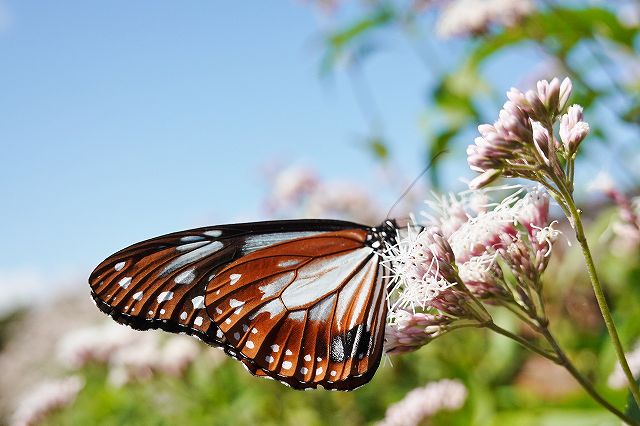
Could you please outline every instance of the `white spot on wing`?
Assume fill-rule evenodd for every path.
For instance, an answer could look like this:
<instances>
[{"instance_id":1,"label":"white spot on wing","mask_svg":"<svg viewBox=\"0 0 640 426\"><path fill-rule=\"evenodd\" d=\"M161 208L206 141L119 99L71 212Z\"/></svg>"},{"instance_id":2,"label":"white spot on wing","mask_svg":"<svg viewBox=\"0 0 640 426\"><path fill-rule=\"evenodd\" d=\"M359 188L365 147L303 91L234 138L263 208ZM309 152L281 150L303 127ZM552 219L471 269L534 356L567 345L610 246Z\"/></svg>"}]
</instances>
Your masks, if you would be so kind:
<instances>
[{"instance_id":1,"label":"white spot on wing","mask_svg":"<svg viewBox=\"0 0 640 426\"><path fill-rule=\"evenodd\" d=\"M194 250L207 245L209 244L209 241L199 241L181 245L176 247L176 251L181 252L186 252Z\"/></svg>"},{"instance_id":2,"label":"white spot on wing","mask_svg":"<svg viewBox=\"0 0 640 426\"><path fill-rule=\"evenodd\" d=\"M130 284L132 280L132 278L130 277L124 277L118 282L119 286L125 289L127 289Z\"/></svg>"},{"instance_id":3,"label":"white spot on wing","mask_svg":"<svg viewBox=\"0 0 640 426\"><path fill-rule=\"evenodd\" d=\"M275 344L271 345L271 348L272 352L277 353L279 350L279 345Z\"/></svg>"},{"instance_id":4,"label":"white spot on wing","mask_svg":"<svg viewBox=\"0 0 640 426\"><path fill-rule=\"evenodd\" d=\"M182 312L180 316L180 319L184 321L184 319L185 321L187 317L187 313L186 312Z\"/></svg>"},{"instance_id":5,"label":"white spot on wing","mask_svg":"<svg viewBox=\"0 0 640 426\"><path fill-rule=\"evenodd\" d=\"M196 277L195 268L192 268L182 272L175 277L174 282L177 284L190 284L195 278Z\"/></svg>"},{"instance_id":6,"label":"white spot on wing","mask_svg":"<svg viewBox=\"0 0 640 426\"><path fill-rule=\"evenodd\" d=\"M311 361L311 357L310 354L308 354L304 356L304 360L308 362Z\"/></svg>"},{"instance_id":7,"label":"white spot on wing","mask_svg":"<svg viewBox=\"0 0 640 426\"><path fill-rule=\"evenodd\" d=\"M180 256L175 259L162 270L159 275L161 277L173 272L185 265L195 262L218 251L223 248L223 244L218 241L213 241Z\"/></svg>"},{"instance_id":8,"label":"white spot on wing","mask_svg":"<svg viewBox=\"0 0 640 426\"><path fill-rule=\"evenodd\" d=\"M292 266L294 266L300 263L300 260L296 259L293 259L289 260L285 260L278 263L278 267L284 268Z\"/></svg>"},{"instance_id":9,"label":"white spot on wing","mask_svg":"<svg viewBox=\"0 0 640 426\"><path fill-rule=\"evenodd\" d=\"M280 299L274 299L268 303L263 306L258 310L250 316L250 320L255 319L259 314L268 312L270 316L270 320L276 316L284 311L285 311L285 307L283 303L282 303Z\"/></svg>"},{"instance_id":10,"label":"white spot on wing","mask_svg":"<svg viewBox=\"0 0 640 426\"><path fill-rule=\"evenodd\" d=\"M258 332L258 331L254 326L254 329L253 327L251 331L252 333L253 334L257 334Z\"/></svg>"},{"instance_id":11,"label":"white spot on wing","mask_svg":"<svg viewBox=\"0 0 640 426\"><path fill-rule=\"evenodd\" d=\"M289 356L293 354L291 350L287 349L285 353L285 355Z\"/></svg>"},{"instance_id":12,"label":"white spot on wing","mask_svg":"<svg viewBox=\"0 0 640 426\"><path fill-rule=\"evenodd\" d=\"M229 302L230 307L232 308L236 308L244 305L245 302L239 301L236 299L231 299Z\"/></svg>"},{"instance_id":13,"label":"white spot on wing","mask_svg":"<svg viewBox=\"0 0 640 426\"><path fill-rule=\"evenodd\" d=\"M312 321L326 321L332 313L336 298L336 294L334 294L330 297L325 299L321 302L312 308L309 312L308 319Z\"/></svg>"},{"instance_id":14,"label":"white spot on wing","mask_svg":"<svg viewBox=\"0 0 640 426\"><path fill-rule=\"evenodd\" d=\"M303 366L300 370L300 371L303 375L306 374L307 374L308 370L309 372L308 368L304 367Z\"/></svg>"},{"instance_id":15,"label":"white spot on wing","mask_svg":"<svg viewBox=\"0 0 640 426\"><path fill-rule=\"evenodd\" d=\"M167 291L160 293L157 298L158 303L171 300L173 297L174 293L170 291Z\"/></svg>"},{"instance_id":16,"label":"white spot on wing","mask_svg":"<svg viewBox=\"0 0 640 426\"><path fill-rule=\"evenodd\" d=\"M201 326L203 323L203 317L199 316L195 318L194 323L197 326Z\"/></svg>"},{"instance_id":17,"label":"white spot on wing","mask_svg":"<svg viewBox=\"0 0 640 426\"><path fill-rule=\"evenodd\" d=\"M242 250L244 254L275 244L275 243L292 240L298 238L309 237L307 236L322 234L317 232L286 232L284 233L275 233L258 235L247 237L244 243Z\"/></svg>"},{"instance_id":18,"label":"white spot on wing","mask_svg":"<svg viewBox=\"0 0 640 426\"><path fill-rule=\"evenodd\" d=\"M282 301L288 309L292 310L301 308L316 300L322 299L324 296L333 292L343 285L353 272L357 268L369 257L374 250L369 247L364 247L345 254L331 257L332 258L315 260L298 269L298 278L282 292L281 297Z\"/></svg>"},{"instance_id":19,"label":"white spot on wing","mask_svg":"<svg viewBox=\"0 0 640 426\"><path fill-rule=\"evenodd\" d=\"M143 296L143 292L141 291L140 291L136 293L131 297L135 300L141 300Z\"/></svg>"},{"instance_id":20,"label":"white spot on wing","mask_svg":"<svg viewBox=\"0 0 640 426\"><path fill-rule=\"evenodd\" d=\"M266 362L270 363L274 362L274 357L270 355L268 356L266 356L265 359Z\"/></svg>"},{"instance_id":21,"label":"white spot on wing","mask_svg":"<svg viewBox=\"0 0 640 426\"><path fill-rule=\"evenodd\" d=\"M270 297L275 296L279 293L288 285L292 282L295 277L295 271L290 271L290 272L283 274L278 275L274 280L267 284L259 287L259 290L263 293L262 300Z\"/></svg>"},{"instance_id":22,"label":"white spot on wing","mask_svg":"<svg viewBox=\"0 0 640 426\"><path fill-rule=\"evenodd\" d=\"M221 330L219 328L216 333L216 337L220 339L223 337L223 334Z\"/></svg>"},{"instance_id":23,"label":"white spot on wing","mask_svg":"<svg viewBox=\"0 0 640 426\"><path fill-rule=\"evenodd\" d=\"M315 372L316 375L320 375L322 373L323 369L322 367L318 367Z\"/></svg>"},{"instance_id":24,"label":"white spot on wing","mask_svg":"<svg viewBox=\"0 0 640 426\"><path fill-rule=\"evenodd\" d=\"M239 332L235 332L233 336L235 340L240 340L240 336L241 337Z\"/></svg>"},{"instance_id":25,"label":"white spot on wing","mask_svg":"<svg viewBox=\"0 0 640 426\"><path fill-rule=\"evenodd\" d=\"M330 373L331 376L334 377L338 374L337 373L335 370L332 370Z\"/></svg>"},{"instance_id":26,"label":"white spot on wing","mask_svg":"<svg viewBox=\"0 0 640 426\"><path fill-rule=\"evenodd\" d=\"M114 266L115 271L119 271L123 269L126 263L127 262L122 261L117 263Z\"/></svg>"},{"instance_id":27,"label":"white spot on wing","mask_svg":"<svg viewBox=\"0 0 640 426\"><path fill-rule=\"evenodd\" d=\"M212 230L204 232L204 236L205 235L216 238L221 236L222 235L222 231L218 230Z\"/></svg>"},{"instance_id":28,"label":"white spot on wing","mask_svg":"<svg viewBox=\"0 0 640 426\"><path fill-rule=\"evenodd\" d=\"M165 313L166 312L165 309L161 309L160 312L161 315Z\"/></svg>"},{"instance_id":29,"label":"white spot on wing","mask_svg":"<svg viewBox=\"0 0 640 426\"><path fill-rule=\"evenodd\" d=\"M246 342L246 347L250 349L253 349L254 347L254 343L250 340Z\"/></svg>"},{"instance_id":30,"label":"white spot on wing","mask_svg":"<svg viewBox=\"0 0 640 426\"><path fill-rule=\"evenodd\" d=\"M234 285L241 277L241 274L231 274L229 277L230 281L230 285Z\"/></svg>"},{"instance_id":31,"label":"white spot on wing","mask_svg":"<svg viewBox=\"0 0 640 426\"><path fill-rule=\"evenodd\" d=\"M296 321L301 322L305 320L305 312L303 311L294 311L296 312L291 312L288 316L289 319Z\"/></svg>"},{"instance_id":32,"label":"white spot on wing","mask_svg":"<svg viewBox=\"0 0 640 426\"><path fill-rule=\"evenodd\" d=\"M205 307L204 304L204 296L195 296L191 301L193 305L194 309L201 309Z\"/></svg>"},{"instance_id":33,"label":"white spot on wing","mask_svg":"<svg viewBox=\"0 0 640 426\"><path fill-rule=\"evenodd\" d=\"M188 235L190 236L185 236L181 238L180 237L180 242L185 243L189 243L201 241L205 240L204 237L197 235Z\"/></svg>"},{"instance_id":34,"label":"white spot on wing","mask_svg":"<svg viewBox=\"0 0 640 426\"><path fill-rule=\"evenodd\" d=\"M284 361L282 364L282 368L287 370L291 368L292 366L292 362L290 361Z\"/></svg>"}]
</instances>

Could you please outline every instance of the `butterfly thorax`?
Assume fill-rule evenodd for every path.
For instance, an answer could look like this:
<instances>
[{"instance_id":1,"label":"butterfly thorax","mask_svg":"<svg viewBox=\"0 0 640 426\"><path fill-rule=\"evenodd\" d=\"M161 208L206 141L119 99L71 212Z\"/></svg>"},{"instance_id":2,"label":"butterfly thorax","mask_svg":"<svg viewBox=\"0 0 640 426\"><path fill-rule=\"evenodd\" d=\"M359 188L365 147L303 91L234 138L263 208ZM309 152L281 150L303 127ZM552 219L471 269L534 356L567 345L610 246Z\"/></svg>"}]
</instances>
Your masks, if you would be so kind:
<instances>
[{"instance_id":1,"label":"butterfly thorax","mask_svg":"<svg viewBox=\"0 0 640 426\"><path fill-rule=\"evenodd\" d=\"M383 249L389 246L392 246L396 244L396 239L398 227L397 222L393 219L387 219L381 224L375 227L370 228L366 240L365 244L377 250Z\"/></svg>"}]
</instances>

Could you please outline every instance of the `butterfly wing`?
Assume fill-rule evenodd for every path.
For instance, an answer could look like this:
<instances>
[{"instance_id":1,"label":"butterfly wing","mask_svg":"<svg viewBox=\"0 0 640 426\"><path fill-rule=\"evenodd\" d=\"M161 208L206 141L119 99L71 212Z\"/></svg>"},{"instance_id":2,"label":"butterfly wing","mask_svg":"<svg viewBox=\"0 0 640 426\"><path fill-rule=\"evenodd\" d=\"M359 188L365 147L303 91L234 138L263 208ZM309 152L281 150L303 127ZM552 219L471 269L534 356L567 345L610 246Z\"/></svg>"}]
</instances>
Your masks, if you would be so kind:
<instances>
[{"instance_id":1,"label":"butterfly wing","mask_svg":"<svg viewBox=\"0 0 640 426\"><path fill-rule=\"evenodd\" d=\"M385 310L383 280L376 252L366 244L370 228L348 222L321 220L298 220L240 224L196 229L167 235L136 244L109 257L96 268L89 279L93 297L98 307L118 321L137 329L159 328L168 331L192 334L215 346L222 346L227 353L241 360L255 374L275 378L297 388L315 387L319 384L332 389L350 389L367 382L377 367L381 356ZM288 303L286 316L271 317L260 310L273 306L275 293L265 299L261 287L286 286L281 290ZM299 352L297 360L279 359L272 364L266 351L282 344L284 355L294 347L284 348L287 342L296 342ZM250 341L258 351L251 352L247 346L246 329L250 333L259 326L268 334L258 332L259 341ZM307 299L309 303L291 305L292 301ZM247 305L243 315L240 306L231 307L241 302ZM243 340L234 338L243 329ZM313 353L315 362L306 361ZM274 277L280 278L277 284L273 282ZM332 311L330 319L327 313L330 307Z\"/></svg>"},{"instance_id":2,"label":"butterfly wing","mask_svg":"<svg viewBox=\"0 0 640 426\"><path fill-rule=\"evenodd\" d=\"M298 389L314 388L320 385L326 388L344 390L353 389L369 381L378 366L382 354L383 334L386 311L385 284L377 252L365 243L368 232L362 229L324 233L280 243L254 252L237 260L221 270L207 286L205 300L207 312L221 330L227 341L237 352L236 356L255 374L274 378Z\"/></svg>"}]
</instances>

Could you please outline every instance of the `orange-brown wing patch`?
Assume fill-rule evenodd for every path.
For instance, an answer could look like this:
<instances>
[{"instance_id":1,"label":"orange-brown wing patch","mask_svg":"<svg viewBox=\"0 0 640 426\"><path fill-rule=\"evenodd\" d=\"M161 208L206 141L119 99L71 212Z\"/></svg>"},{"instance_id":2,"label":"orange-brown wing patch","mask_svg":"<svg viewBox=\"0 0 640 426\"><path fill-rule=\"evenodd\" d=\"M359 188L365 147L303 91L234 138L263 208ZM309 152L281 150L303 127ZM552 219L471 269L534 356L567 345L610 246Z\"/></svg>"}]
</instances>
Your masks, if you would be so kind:
<instances>
[{"instance_id":1,"label":"orange-brown wing patch","mask_svg":"<svg viewBox=\"0 0 640 426\"><path fill-rule=\"evenodd\" d=\"M379 364L381 355L386 308L384 283L377 253L365 243L367 231L357 230L330 232L280 243L254 252L239 259L218 272L206 288L205 303L208 314L220 329L230 346L234 346L245 365L297 388L322 386L333 389L350 389L367 382Z\"/></svg>"}]
</instances>

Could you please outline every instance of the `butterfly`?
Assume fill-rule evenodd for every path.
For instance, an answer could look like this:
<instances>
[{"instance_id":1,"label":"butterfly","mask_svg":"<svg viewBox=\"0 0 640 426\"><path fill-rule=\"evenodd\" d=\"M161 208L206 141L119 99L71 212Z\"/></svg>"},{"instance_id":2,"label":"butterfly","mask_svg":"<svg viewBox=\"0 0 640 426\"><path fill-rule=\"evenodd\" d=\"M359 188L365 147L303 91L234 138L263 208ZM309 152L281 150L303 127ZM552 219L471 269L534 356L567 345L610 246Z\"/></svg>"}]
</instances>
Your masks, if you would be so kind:
<instances>
[{"instance_id":1,"label":"butterfly","mask_svg":"<svg viewBox=\"0 0 640 426\"><path fill-rule=\"evenodd\" d=\"M139 330L156 329L193 335L242 362L252 374L277 380L296 389L323 387L332 390L352 390L368 382L378 367L382 356L387 307L386 293L391 280L384 272L382 259L384 251L395 244L398 227L395 221L387 220L377 228L344 221L314 219L259 222L224 225L194 229L161 236L135 244L112 255L98 265L89 278L92 296L98 308L119 322Z\"/></svg>"}]
</instances>

